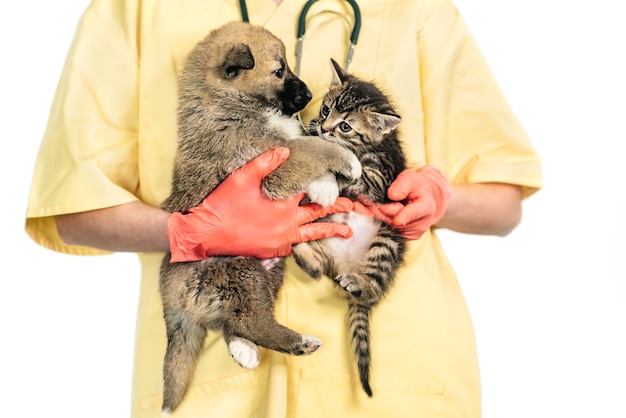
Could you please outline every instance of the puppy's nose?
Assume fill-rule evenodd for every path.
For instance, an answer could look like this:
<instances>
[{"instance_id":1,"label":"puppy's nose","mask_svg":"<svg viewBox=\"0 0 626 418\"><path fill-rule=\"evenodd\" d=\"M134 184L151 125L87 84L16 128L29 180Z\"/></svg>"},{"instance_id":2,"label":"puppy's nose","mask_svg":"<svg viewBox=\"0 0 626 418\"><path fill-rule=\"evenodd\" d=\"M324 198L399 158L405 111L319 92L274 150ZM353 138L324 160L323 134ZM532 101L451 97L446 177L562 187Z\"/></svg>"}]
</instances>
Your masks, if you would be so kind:
<instances>
[{"instance_id":1,"label":"puppy's nose","mask_svg":"<svg viewBox=\"0 0 626 418\"><path fill-rule=\"evenodd\" d=\"M306 88L302 91L298 92L295 96L294 101L297 106L301 106L303 107L307 104L309 103L312 98L312 94L308 88Z\"/></svg>"},{"instance_id":2,"label":"puppy's nose","mask_svg":"<svg viewBox=\"0 0 626 418\"><path fill-rule=\"evenodd\" d=\"M312 97L312 92L307 88L305 92L305 98L308 103L312 98L313 96Z\"/></svg>"}]
</instances>

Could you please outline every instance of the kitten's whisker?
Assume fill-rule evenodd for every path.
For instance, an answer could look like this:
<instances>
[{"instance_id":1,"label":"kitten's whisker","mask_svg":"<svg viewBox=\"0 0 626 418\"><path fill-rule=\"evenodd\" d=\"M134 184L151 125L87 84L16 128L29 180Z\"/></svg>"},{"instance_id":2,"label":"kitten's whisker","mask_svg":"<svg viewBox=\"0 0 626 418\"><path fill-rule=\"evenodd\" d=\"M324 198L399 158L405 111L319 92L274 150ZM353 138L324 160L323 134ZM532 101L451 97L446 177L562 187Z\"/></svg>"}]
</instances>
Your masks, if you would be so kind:
<instances>
[{"instance_id":1,"label":"kitten's whisker","mask_svg":"<svg viewBox=\"0 0 626 418\"><path fill-rule=\"evenodd\" d=\"M301 112L297 112L296 114L296 118L300 124L300 125L302 128L303 132L308 132L308 131L305 125L302 120L301 116Z\"/></svg>"}]
</instances>

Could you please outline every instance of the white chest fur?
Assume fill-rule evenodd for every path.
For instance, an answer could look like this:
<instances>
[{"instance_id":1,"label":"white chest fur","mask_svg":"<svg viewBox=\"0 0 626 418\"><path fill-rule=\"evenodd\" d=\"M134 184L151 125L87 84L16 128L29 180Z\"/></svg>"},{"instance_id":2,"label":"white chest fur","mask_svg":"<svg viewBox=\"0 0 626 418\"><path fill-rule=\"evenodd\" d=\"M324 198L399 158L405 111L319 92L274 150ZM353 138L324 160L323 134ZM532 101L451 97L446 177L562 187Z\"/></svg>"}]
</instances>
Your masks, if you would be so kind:
<instances>
[{"instance_id":1,"label":"white chest fur","mask_svg":"<svg viewBox=\"0 0 626 418\"><path fill-rule=\"evenodd\" d=\"M339 273L352 271L356 267L363 264L365 255L371 243L377 235L379 230L379 223L373 218L361 215L354 212L330 215L332 221L349 225L353 232L353 236L347 239L341 238L329 238L328 241L334 255Z\"/></svg>"},{"instance_id":2,"label":"white chest fur","mask_svg":"<svg viewBox=\"0 0 626 418\"><path fill-rule=\"evenodd\" d=\"M277 112L272 110L268 110L268 124L273 127L282 131L290 138L295 138L304 135L303 129L299 121L295 118L284 116Z\"/></svg>"}]
</instances>

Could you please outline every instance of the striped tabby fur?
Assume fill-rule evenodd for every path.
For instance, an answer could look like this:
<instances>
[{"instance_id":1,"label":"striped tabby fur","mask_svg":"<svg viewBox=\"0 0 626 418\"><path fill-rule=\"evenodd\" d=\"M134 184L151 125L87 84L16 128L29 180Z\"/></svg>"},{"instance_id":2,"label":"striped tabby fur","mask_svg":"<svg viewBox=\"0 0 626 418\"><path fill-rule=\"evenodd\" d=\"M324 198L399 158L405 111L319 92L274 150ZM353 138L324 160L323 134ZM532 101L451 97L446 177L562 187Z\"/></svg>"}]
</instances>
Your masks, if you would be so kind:
<instances>
[{"instance_id":1,"label":"striped tabby fur","mask_svg":"<svg viewBox=\"0 0 626 418\"><path fill-rule=\"evenodd\" d=\"M294 247L293 253L296 261L311 277L318 278L324 274L332 278L347 292L349 304L349 322L361 385L368 396L372 396L370 381L371 358L369 317L372 309L386 293L392 284L397 270L403 259L405 248L405 240L397 230L382 222L353 213L332 215L325 219L349 224L355 234L349 239L333 238L300 244ZM332 60L335 75L330 90L324 98L319 117L311 122L311 133L341 145L354 153L361 163L363 170L362 175L356 183L344 189L341 194L360 201L387 202L387 187L406 166L405 158L399 141L397 128L400 119L385 94L372 83L361 80L344 71Z\"/></svg>"}]
</instances>

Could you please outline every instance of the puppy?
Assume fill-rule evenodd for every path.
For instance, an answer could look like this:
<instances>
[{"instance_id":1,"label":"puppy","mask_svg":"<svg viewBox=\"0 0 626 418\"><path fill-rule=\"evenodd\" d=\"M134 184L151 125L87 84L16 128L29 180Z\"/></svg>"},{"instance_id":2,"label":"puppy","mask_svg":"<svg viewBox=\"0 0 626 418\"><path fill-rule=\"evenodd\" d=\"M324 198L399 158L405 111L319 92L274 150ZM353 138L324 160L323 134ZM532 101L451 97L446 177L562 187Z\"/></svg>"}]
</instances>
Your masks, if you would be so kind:
<instances>
[{"instance_id":1,"label":"puppy","mask_svg":"<svg viewBox=\"0 0 626 418\"><path fill-rule=\"evenodd\" d=\"M263 181L263 193L273 199L284 199L304 191L312 201L324 205L332 204L345 184L354 182L361 174L361 164L352 153L338 145L313 136L304 136L298 122L290 116L304 108L312 96L308 88L287 66L284 43L265 29L245 23L233 22L214 30L191 51L179 77L178 128L178 148L174 166L171 195L161 204L166 211L184 213L201 203L206 196L233 171L261 153L279 146L287 146L291 151L289 159ZM274 315L275 299L283 281L284 262L266 263L251 257L212 257L198 262L170 263L170 253L161 261L160 290L168 339L163 371L164 383L163 413L176 410L187 390L208 329L222 332L232 357L244 368L255 368L260 360L258 346L293 355L310 354L322 345L315 336L300 334L276 322Z\"/></svg>"}]
</instances>

